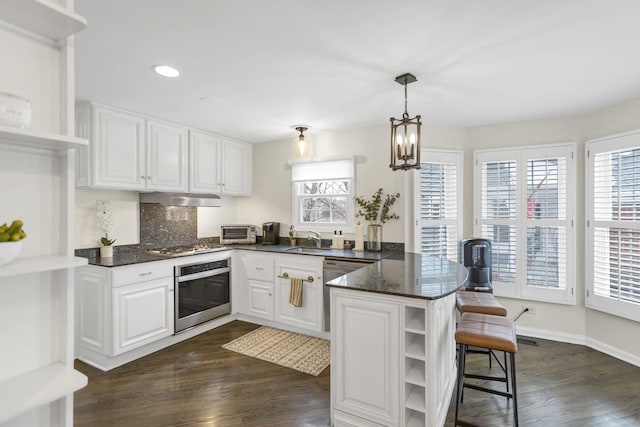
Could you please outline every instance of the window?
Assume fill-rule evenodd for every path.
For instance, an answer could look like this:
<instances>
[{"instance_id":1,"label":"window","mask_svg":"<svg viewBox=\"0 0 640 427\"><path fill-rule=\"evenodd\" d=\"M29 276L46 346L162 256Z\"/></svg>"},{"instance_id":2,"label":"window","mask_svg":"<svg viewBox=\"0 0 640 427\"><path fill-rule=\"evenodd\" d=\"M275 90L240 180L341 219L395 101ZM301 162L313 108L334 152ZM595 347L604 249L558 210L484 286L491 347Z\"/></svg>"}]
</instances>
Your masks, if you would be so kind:
<instances>
[{"instance_id":1,"label":"window","mask_svg":"<svg viewBox=\"0 0 640 427\"><path fill-rule=\"evenodd\" d=\"M475 194L475 234L492 241L492 284L496 295L562 303L575 303L574 286L574 240L573 219L575 190L573 144L501 150L477 151L474 186Z\"/></svg>"},{"instance_id":2,"label":"window","mask_svg":"<svg viewBox=\"0 0 640 427\"><path fill-rule=\"evenodd\" d=\"M420 199L415 202L418 212L416 212L417 224L415 240L418 244L420 253L446 258L458 263L458 243L461 238L462 226L462 152L422 150L421 159L429 159L425 162L421 162L421 170L417 173L416 196Z\"/></svg>"},{"instance_id":3,"label":"window","mask_svg":"<svg viewBox=\"0 0 640 427\"><path fill-rule=\"evenodd\" d=\"M354 190L353 186L354 170L354 163L352 159L323 162L292 164L293 224L300 230L332 231L337 229L348 232L352 232L354 228Z\"/></svg>"},{"instance_id":4,"label":"window","mask_svg":"<svg viewBox=\"0 0 640 427\"><path fill-rule=\"evenodd\" d=\"M586 273L587 289L586 306L640 322L640 133L629 133L586 143L587 156L586 207L587 211L586 236Z\"/></svg>"}]
</instances>

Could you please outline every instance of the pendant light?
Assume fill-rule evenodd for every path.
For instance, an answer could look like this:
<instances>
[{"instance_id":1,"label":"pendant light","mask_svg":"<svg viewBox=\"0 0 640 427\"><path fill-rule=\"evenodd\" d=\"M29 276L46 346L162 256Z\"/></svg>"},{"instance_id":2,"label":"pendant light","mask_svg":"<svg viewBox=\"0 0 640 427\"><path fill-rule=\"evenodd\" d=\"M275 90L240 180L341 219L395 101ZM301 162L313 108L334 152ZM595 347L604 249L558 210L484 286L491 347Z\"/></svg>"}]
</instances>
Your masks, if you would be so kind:
<instances>
[{"instance_id":1,"label":"pendant light","mask_svg":"<svg viewBox=\"0 0 640 427\"><path fill-rule=\"evenodd\" d=\"M395 77L397 83L404 85L405 105L405 109L401 119L390 118L391 124L391 161L390 166L394 171L399 170L420 169L420 150L421 138L420 129L421 125L420 118L420 114L410 119L407 109L407 84L417 81L416 77L409 73Z\"/></svg>"},{"instance_id":2,"label":"pendant light","mask_svg":"<svg viewBox=\"0 0 640 427\"><path fill-rule=\"evenodd\" d=\"M299 158L304 159L309 157L310 143L308 137L305 137L304 133L311 128L307 125L295 125L291 127L300 133L296 138L294 142L294 149L296 157Z\"/></svg>"}]
</instances>

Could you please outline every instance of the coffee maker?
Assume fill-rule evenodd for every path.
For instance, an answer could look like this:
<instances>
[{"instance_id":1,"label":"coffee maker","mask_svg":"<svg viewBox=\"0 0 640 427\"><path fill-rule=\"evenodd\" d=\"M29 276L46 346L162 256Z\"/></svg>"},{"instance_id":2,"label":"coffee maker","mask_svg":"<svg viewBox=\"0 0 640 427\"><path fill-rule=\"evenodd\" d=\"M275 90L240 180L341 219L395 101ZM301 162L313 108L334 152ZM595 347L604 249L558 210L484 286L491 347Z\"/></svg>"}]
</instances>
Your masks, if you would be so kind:
<instances>
[{"instance_id":1,"label":"coffee maker","mask_svg":"<svg viewBox=\"0 0 640 427\"><path fill-rule=\"evenodd\" d=\"M279 234L280 222L267 222L262 224L263 235L262 242L263 245L279 245Z\"/></svg>"},{"instance_id":2,"label":"coffee maker","mask_svg":"<svg viewBox=\"0 0 640 427\"><path fill-rule=\"evenodd\" d=\"M492 248L491 241L487 239L477 238L468 239L462 240L460 244L460 257L463 264L469 271L468 279L464 286L467 291L476 291L493 293L493 289L491 284L492 276Z\"/></svg>"}]
</instances>

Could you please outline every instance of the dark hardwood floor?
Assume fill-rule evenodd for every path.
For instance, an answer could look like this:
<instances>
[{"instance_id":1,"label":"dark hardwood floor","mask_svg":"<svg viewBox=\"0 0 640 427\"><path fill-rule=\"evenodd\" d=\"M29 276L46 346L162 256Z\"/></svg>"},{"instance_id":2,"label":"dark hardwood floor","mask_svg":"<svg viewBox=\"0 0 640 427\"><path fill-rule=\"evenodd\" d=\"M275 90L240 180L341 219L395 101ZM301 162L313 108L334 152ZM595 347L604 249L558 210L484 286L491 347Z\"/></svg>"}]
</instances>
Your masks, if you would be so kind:
<instances>
[{"instance_id":1,"label":"dark hardwood floor","mask_svg":"<svg viewBox=\"0 0 640 427\"><path fill-rule=\"evenodd\" d=\"M108 372L103 372L78 361L75 367L89 376L89 385L75 394L75 426L326 426L330 424L329 405L329 388L330 366L318 378L222 349L222 345L260 326L245 322L236 321ZM640 369L585 347L542 340L537 340L538 346L520 344L517 358L520 425L527 426L640 426ZM505 398L467 389L461 411L464 418L483 427L512 426L512 416ZM469 369L487 370L487 356L471 355L468 360ZM453 401L447 419L447 426L453 425Z\"/></svg>"}]
</instances>

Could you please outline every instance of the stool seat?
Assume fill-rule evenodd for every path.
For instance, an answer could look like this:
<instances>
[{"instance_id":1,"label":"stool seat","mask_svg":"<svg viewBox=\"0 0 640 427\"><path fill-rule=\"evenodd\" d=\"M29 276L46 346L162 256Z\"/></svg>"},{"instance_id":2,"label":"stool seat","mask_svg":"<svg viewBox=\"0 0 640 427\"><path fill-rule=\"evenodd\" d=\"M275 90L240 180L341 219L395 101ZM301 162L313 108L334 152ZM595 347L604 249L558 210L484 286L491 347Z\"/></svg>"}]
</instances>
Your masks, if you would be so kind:
<instances>
[{"instance_id":1,"label":"stool seat","mask_svg":"<svg viewBox=\"0 0 640 427\"><path fill-rule=\"evenodd\" d=\"M456 292L456 308L462 313L480 313L499 316L507 316L507 309L499 303L492 294L488 293L478 292L460 290Z\"/></svg>"},{"instance_id":2,"label":"stool seat","mask_svg":"<svg viewBox=\"0 0 640 427\"><path fill-rule=\"evenodd\" d=\"M463 313L457 324L457 329L455 335L456 342L468 345L513 353L517 353L517 342L515 326L512 320L506 317L474 313Z\"/></svg>"}]
</instances>

